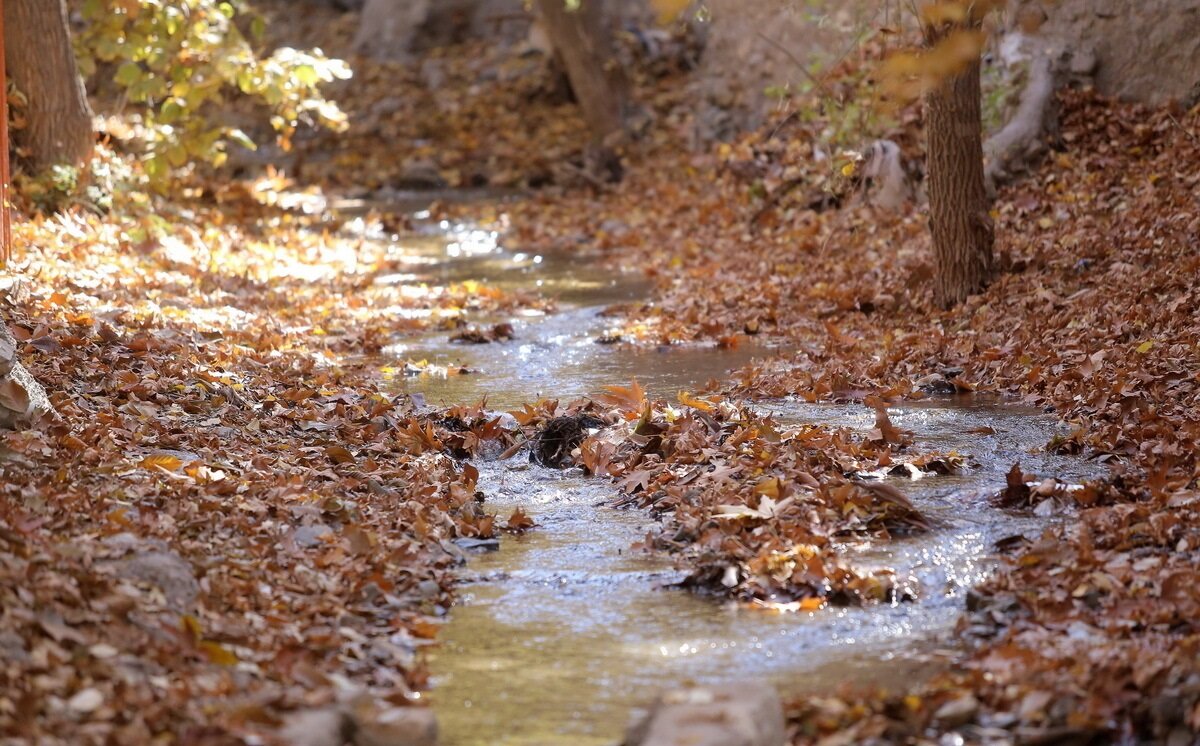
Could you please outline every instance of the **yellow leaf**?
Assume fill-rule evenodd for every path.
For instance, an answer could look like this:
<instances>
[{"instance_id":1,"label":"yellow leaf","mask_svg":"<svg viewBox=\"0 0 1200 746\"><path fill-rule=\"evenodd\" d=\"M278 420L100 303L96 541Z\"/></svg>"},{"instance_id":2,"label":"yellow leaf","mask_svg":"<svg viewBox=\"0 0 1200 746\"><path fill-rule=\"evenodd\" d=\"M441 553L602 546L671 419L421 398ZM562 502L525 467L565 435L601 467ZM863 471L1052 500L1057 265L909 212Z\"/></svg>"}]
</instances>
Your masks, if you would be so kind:
<instances>
[{"instance_id":1,"label":"yellow leaf","mask_svg":"<svg viewBox=\"0 0 1200 746\"><path fill-rule=\"evenodd\" d=\"M939 26L943 24L963 23L966 19L966 8L964 3L953 0L944 2L937 2L929 3L921 7L920 14L922 23L928 26Z\"/></svg>"},{"instance_id":2,"label":"yellow leaf","mask_svg":"<svg viewBox=\"0 0 1200 746\"><path fill-rule=\"evenodd\" d=\"M780 481L776 478L772 477L759 481L755 487L755 493L772 498L778 498L780 494Z\"/></svg>"},{"instance_id":3,"label":"yellow leaf","mask_svg":"<svg viewBox=\"0 0 1200 746\"><path fill-rule=\"evenodd\" d=\"M138 465L143 468L152 470L156 468L172 471L178 470L182 465L182 460L175 456L167 454L157 454L147 456L140 461Z\"/></svg>"},{"instance_id":4,"label":"yellow leaf","mask_svg":"<svg viewBox=\"0 0 1200 746\"><path fill-rule=\"evenodd\" d=\"M1154 344L1154 340L1147 340L1140 345L1136 348L1136 352L1140 354L1146 354L1153 348Z\"/></svg>"},{"instance_id":5,"label":"yellow leaf","mask_svg":"<svg viewBox=\"0 0 1200 746\"><path fill-rule=\"evenodd\" d=\"M800 600L800 610L805 611L813 611L820 610L825 604L823 599L815 597L811 597Z\"/></svg>"},{"instance_id":6,"label":"yellow leaf","mask_svg":"<svg viewBox=\"0 0 1200 746\"><path fill-rule=\"evenodd\" d=\"M204 640L198 643L198 647L212 663L224 666L231 666L235 665L239 662L237 656L233 652L216 642Z\"/></svg>"},{"instance_id":7,"label":"yellow leaf","mask_svg":"<svg viewBox=\"0 0 1200 746\"><path fill-rule=\"evenodd\" d=\"M182 631L190 636L194 640L198 642L202 639L202 629L199 621L194 615L184 615L181 620Z\"/></svg>"},{"instance_id":8,"label":"yellow leaf","mask_svg":"<svg viewBox=\"0 0 1200 746\"><path fill-rule=\"evenodd\" d=\"M707 401L698 398L687 392L680 392L678 395L678 401L682 404L705 412L710 414L714 409L714 405Z\"/></svg>"},{"instance_id":9,"label":"yellow leaf","mask_svg":"<svg viewBox=\"0 0 1200 746\"><path fill-rule=\"evenodd\" d=\"M856 164L852 161L845 163L841 169L842 176L849 177L853 176L856 171Z\"/></svg>"},{"instance_id":10,"label":"yellow leaf","mask_svg":"<svg viewBox=\"0 0 1200 746\"><path fill-rule=\"evenodd\" d=\"M657 14L659 23L666 24L673 22L690 4L690 0L651 0L651 3Z\"/></svg>"}]
</instances>

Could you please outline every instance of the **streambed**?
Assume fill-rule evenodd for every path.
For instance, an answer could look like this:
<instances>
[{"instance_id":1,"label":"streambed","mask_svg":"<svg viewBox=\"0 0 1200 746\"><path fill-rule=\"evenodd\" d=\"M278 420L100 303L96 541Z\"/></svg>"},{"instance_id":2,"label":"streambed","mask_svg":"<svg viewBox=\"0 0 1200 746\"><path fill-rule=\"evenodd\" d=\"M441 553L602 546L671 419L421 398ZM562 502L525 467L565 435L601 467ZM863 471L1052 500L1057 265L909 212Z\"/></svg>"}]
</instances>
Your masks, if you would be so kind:
<instances>
[{"instance_id":1,"label":"streambed","mask_svg":"<svg viewBox=\"0 0 1200 746\"><path fill-rule=\"evenodd\" d=\"M666 560L630 550L655 524L641 511L614 509L611 483L530 465L524 453L508 461L477 463L487 508L504 516L519 506L540 524L524 536L505 537L498 551L475 554L463 571L463 588L430 660L434 686L431 696L446 745L615 744L633 716L661 690L685 683L766 677L785 693L826 692L840 685L910 681L939 668L967 590L986 576L995 541L1016 534L1035 535L1042 520L998 510L986 504L986 496L1004 485L1006 471L1019 460L1025 471L1077 482L1100 474L1096 464L1045 453L1042 447L1058 430L1054 418L1039 411L958 396L890 408L893 423L914 433L917 450L962 453L970 466L957 475L892 480L923 512L940 519L941 526L928 534L854 547L849 557L861 567L884 566L916 581L921 598L915 603L775 614L663 588L682 577ZM555 315L502 319L514 325L514 340L475 346L452 344L448 333L432 334L393 348L392 369L412 359L475 371L468 375L395 376L396 388L422 395L430 405L472 404L486 397L489 408L503 410L543 396L566 400L636 378L654 396L672 398L769 351L757 347L640 349L596 344L605 331L604 305L642 297L647 287L638 278L598 269L593 262L512 253L485 239L468 250L451 234L414 243L414 268L434 280L477 279L502 288L551 291L563 305ZM860 405L821 405L781 400L760 406L784 424L819 423L869 430L875 413Z\"/></svg>"}]
</instances>

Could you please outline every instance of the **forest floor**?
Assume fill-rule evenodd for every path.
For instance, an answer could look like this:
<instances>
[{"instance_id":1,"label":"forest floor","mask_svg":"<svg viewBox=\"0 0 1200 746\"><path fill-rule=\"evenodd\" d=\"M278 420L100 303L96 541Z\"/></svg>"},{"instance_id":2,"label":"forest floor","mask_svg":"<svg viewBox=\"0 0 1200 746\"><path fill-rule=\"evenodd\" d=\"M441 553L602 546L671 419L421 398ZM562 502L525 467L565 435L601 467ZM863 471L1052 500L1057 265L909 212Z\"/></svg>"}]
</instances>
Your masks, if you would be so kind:
<instances>
[{"instance_id":1,"label":"forest floor","mask_svg":"<svg viewBox=\"0 0 1200 746\"><path fill-rule=\"evenodd\" d=\"M428 680L420 652L435 641L462 554L453 541L531 528L523 515L491 516L477 498L472 455L512 450L556 415L590 415L604 425L570 457L663 520L648 548L676 555L700 591L803 610L902 598L892 577L855 572L836 540L926 530L929 521L901 495L846 475L903 461L928 472L961 468L953 455L913 453L907 435L888 421L886 403L941 394L981 392L1053 409L1073 430L1047 446L1109 464L1109 477L1079 489L1015 471L996 508L1067 514L1038 540L1009 543L995 576L971 593L959 627L966 644L952 670L911 692L851 692L793 702L789 710L796 743L902 742L954 731L971 741L1071 743L1117 739L1191 743L1200 729L1200 502L1197 495L1200 190L1200 113L1113 104L1084 91L1064 93L1062 148L998 196L994 212L1003 271L989 290L950 312L931 306L928 238L920 209L888 214L837 188L838 164L815 157L828 122L786 116L734 143L687 152L687 102L667 74L641 78L638 95L655 115L649 135L626 153L628 176L618 186L591 186L569 167L583 130L569 102L548 98L539 66L470 49L439 53L430 63L363 68L360 87L344 90L352 131L303 141L293 175L210 185L188 197L120 201L113 211L17 217L18 261L7 276L7 317L25 363L50 392L57 415L4 439L5 500L0 503L0 731L46 743L146 743L165 733L186 744L240 743L272 734L288 712L318 709L355 686L374 695L355 704L356 723L386 728L389 708L418 704ZM676 402L650 401L635 383L576 402L529 402L514 428L474 403L444 412L392 392L365 356L424 329L456 329L485 313L554 308L548 300L469 283L442 286L375 283L405 268L320 207L325 196L367 193L398 182L401 170L431 172L448 186L552 185L485 214L470 205L435 205L433 216L474 221L526 250L588 250L655 280L654 298L619 310L619 345L741 344L765 338L787 352ZM879 413L870 433L815 427L785 432L744 405L753 398L857 401ZM889 135L913 144L915 119L907 113ZM380 158L413 137L426 143L402 158ZM403 231L403 218L382 214L381 224Z\"/></svg>"}]
</instances>

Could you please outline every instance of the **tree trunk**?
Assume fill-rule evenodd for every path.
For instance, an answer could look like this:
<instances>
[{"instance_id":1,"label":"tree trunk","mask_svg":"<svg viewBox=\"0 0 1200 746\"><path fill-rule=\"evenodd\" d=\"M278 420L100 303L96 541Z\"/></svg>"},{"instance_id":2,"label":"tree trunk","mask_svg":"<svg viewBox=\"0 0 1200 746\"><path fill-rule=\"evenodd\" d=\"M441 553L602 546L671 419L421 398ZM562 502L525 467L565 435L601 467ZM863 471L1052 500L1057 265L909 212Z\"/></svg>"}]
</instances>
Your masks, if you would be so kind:
<instances>
[{"instance_id":1,"label":"tree trunk","mask_svg":"<svg viewBox=\"0 0 1200 746\"><path fill-rule=\"evenodd\" d=\"M94 144L91 112L78 71L71 43L67 21L66 0L8 0L4 4L6 57L9 74L20 91L28 98L27 127L13 133L16 150L34 173L54 165L81 165L90 157Z\"/></svg>"},{"instance_id":2,"label":"tree trunk","mask_svg":"<svg viewBox=\"0 0 1200 746\"><path fill-rule=\"evenodd\" d=\"M980 61L977 56L966 69L946 79L925 96L930 216L935 265L935 299L938 304L948 308L983 290L991 279L994 264L993 251L994 233L984 175L982 140Z\"/></svg>"},{"instance_id":3,"label":"tree trunk","mask_svg":"<svg viewBox=\"0 0 1200 746\"><path fill-rule=\"evenodd\" d=\"M591 135L590 160L613 176L619 176L619 166L613 148L625 131L627 111L627 82L623 71L615 57L602 0L581 0L580 7L573 11L567 9L566 0L538 0L538 5L552 44L562 59L576 99L583 112Z\"/></svg>"}]
</instances>

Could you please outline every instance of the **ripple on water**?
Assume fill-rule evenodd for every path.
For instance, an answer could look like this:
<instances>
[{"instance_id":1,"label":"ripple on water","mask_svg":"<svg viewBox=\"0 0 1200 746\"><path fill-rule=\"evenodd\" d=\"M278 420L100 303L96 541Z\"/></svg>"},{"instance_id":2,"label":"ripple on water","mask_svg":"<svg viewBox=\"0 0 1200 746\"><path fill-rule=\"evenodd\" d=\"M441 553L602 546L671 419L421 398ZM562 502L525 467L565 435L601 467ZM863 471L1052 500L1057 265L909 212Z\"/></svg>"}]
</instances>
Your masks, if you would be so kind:
<instances>
[{"instance_id":1,"label":"ripple on water","mask_svg":"<svg viewBox=\"0 0 1200 746\"><path fill-rule=\"evenodd\" d=\"M958 617L965 591L987 575L992 544L1007 535L1039 531L1038 520L989 508L984 495L1003 486L1006 470L1019 458L1026 470L1076 481L1098 475L1096 465L1040 451L1055 431L1054 418L1027 409L957 400L892 408L893 423L914 431L919 449L957 450L973 465L960 476L896 481L920 507L943 520L936 532L860 547L855 553L858 563L891 567L918 580L923 595L917 603L780 615L745 609L661 587L680 577L664 560L631 552L629 546L654 526L644 514L602 506L613 495L611 485L520 464L485 464L479 481L492 507L502 513L520 504L543 525L522 537L505 540L501 551L473 558L469 574L504 579L467 585L463 604L454 610L433 663L435 704L448 742L458 744L611 743L634 713L661 689L683 682L767 677L788 693L827 691L841 684L902 682L936 668L941 638ZM873 413L861 406L814 405L786 402L769 405L772 412L784 425L814 422L866 429L873 426Z\"/></svg>"},{"instance_id":2,"label":"ripple on water","mask_svg":"<svg viewBox=\"0 0 1200 746\"><path fill-rule=\"evenodd\" d=\"M603 507L614 496L611 484L511 462L482 464L480 484L492 509L503 514L520 505L542 528L503 541L500 551L474 556L464 574L478 581L466 585L431 661L435 687L432 693L445 743L460 746L488 744L610 744L659 690L685 682L767 677L786 692L825 692L843 683L886 684L911 680L937 668L942 640L962 608L963 593L988 573L990 551L997 538L1039 531L1039 521L990 508L983 496L1003 486L1006 471L1019 460L1025 471L1077 482L1099 474L1097 465L1040 450L1056 430L1053 418L1032 410L957 397L890 408L892 422L915 433L919 450L959 451L973 464L960 475L896 482L923 511L941 520L937 531L854 548L857 563L889 567L918 580L922 597L915 603L773 615L661 588L680 577L663 559L630 552L630 545L655 527L645 514ZM568 399L636 378L655 396L672 398L770 351L749 345L728 352L697 346L656 350L594 344L608 323L598 312L607 304L644 297L645 283L576 256L522 254L499 245L496 235L441 225L442 235L405 237L371 233L363 223L363 239L393 242L398 272L379 281L445 285L472 280L507 290L535 289L560 299L564 310L551 316L511 318L517 333L513 342L474 346L451 345L446 332L403 341L399 357L479 371L476 375L395 380L400 390L423 393L431 404L471 404L487 396L489 406L504 410L541 396ZM786 425L810 422L866 430L874 426L874 412L860 405L816 405L787 401L760 405Z\"/></svg>"}]
</instances>

